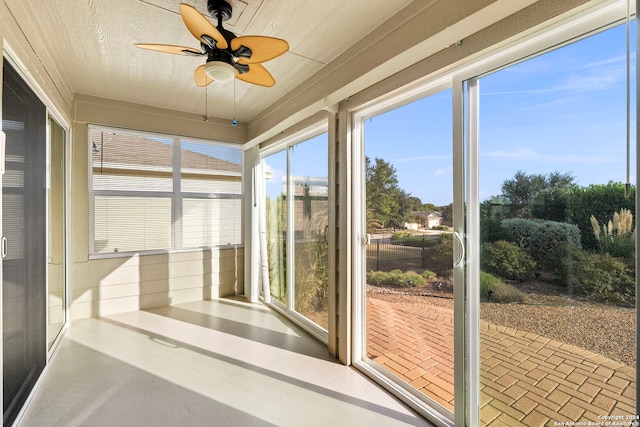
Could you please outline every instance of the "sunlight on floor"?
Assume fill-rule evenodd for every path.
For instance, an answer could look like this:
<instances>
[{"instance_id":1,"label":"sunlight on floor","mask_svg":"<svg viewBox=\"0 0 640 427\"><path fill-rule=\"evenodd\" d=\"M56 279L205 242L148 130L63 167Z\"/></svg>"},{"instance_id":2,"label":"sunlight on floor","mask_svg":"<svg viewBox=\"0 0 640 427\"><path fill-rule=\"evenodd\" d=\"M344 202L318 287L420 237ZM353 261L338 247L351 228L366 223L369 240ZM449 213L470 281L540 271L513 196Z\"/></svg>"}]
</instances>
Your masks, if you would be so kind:
<instances>
[{"instance_id":1,"label":"sunlight on floor","mask_svg":"<svg viewBox=\"0 0 640 427\"><path fill-rule=\"evenodd\" d=\"M352 368L342 366L329 357L324 346L264 306L232 300L187 303L153 310L132 312L75 322L67 333L45 379L23 419L21 425L169 425L187 422L192 425L429 425Z\"/></svg>"}]
</instances>

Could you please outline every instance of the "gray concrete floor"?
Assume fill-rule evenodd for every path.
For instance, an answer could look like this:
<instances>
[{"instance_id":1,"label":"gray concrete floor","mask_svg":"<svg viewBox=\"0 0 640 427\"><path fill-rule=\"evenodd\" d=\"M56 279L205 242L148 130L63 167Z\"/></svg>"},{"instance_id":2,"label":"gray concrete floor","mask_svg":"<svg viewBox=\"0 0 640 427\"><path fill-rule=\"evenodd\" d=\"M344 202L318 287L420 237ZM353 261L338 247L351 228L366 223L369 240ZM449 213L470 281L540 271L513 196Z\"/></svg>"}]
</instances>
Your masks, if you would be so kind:
<instances>
[{"instance_id":1,"label":"gray concrete floor","mask_svg":"<svg viewBox=\"0 0 640 427\"><path fill-rule=\"evenodd\" d=\"M431 425L353 368L343 366L328 356L326 347L277 314L260 304L250 304L236 299L224 299L216 301L203 301L74 322L67 331L45 376L20 422L20 426L255 426L267 425L290 426L388 426L400 425L427 426Z\"/></svg>"}]
</instances>

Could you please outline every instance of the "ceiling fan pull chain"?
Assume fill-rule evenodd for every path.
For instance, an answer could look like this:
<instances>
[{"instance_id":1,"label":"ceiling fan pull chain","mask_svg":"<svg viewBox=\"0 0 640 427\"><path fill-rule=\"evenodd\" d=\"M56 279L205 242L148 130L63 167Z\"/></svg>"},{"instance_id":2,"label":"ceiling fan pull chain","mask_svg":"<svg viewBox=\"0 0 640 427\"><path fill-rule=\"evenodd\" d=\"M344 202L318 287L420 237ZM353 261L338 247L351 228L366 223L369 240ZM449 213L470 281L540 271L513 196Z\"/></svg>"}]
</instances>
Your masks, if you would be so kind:
<instances>
[{"instance_id":1,"label":"ceiling fan pull chain","mask_svg":"<svg viewBox=\"0 0 640 427\"><path fill-rule=\"evenodd\" d=\"M208 86L209 85L205 86L205 111L204 120L205 122L208 121Z\"/></svg>"},{"instance_id":2,"label":"ceiling fan pull chain","mask_svg":"<svg viewBox=\"0 0 640 427\"><path fill-rule=\"evenodd\" d=\"M233 115L232 126L236 127L238 123L236 119L236 81L234 78L233 86L234 90L233 97Z\"/></svg>"}]
</instances>

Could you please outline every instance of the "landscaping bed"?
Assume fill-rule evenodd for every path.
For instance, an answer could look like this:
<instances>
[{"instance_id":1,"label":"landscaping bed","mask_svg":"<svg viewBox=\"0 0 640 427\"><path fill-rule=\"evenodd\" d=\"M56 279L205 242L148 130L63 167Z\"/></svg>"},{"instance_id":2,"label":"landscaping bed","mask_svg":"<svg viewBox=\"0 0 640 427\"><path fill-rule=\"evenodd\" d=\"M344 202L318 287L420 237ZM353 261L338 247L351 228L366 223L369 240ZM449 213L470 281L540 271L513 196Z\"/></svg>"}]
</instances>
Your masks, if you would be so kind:
<instances>
[{"instance_id":1,"label":"landscaping bed","mask_svg":"<svg viewBox=\"0 0 640 427\"><path fill-rule=\"evenodd\" d=\"M480 305L480 316L483 321L524 331L536 333L542 336L579 347L602 355L631 367L635 367L636 356L635 349L636 314L634 309L594 303L562 294L556 286L540 283L515 284L525 295L525 302L508 304L483 301ZM393 286L367 286L368 297L389 301L400 302L408 306L427 305L453 309L452 285L449 281L434 280L418 287L404 288Z\"/></svg>"}]
</instances>

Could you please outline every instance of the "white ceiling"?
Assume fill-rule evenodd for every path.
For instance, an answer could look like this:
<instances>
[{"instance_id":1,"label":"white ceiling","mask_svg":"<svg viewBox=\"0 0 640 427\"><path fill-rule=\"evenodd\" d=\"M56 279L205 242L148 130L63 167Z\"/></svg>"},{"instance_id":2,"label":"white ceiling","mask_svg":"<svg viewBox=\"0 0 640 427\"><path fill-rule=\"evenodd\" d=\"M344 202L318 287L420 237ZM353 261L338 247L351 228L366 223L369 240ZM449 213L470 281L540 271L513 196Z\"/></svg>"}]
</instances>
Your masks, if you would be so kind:
<instances>
[{"instance_id":1,"label":"white ceiling","mask_svg":"<svg viewBox=\"0 0 640 427\"><path fill-rule=\"evenodd\" d=\"M47 50L41 54L58 69L71 92L143 104L179 111L228 119L236 118L239 122L249 122L275 102L322 68L410 3L412 0L230 0L235 13L223 26L237 35L266 35L287 40L291 50L282 56L264 64L277 81L275 87L267 88L236 81L234 106L234 82L212 84L206 89L197 87L193 80L193 70L205 62L205 58L173 55L135 48L134 43L174 44L199 48L199 43L187 30L179 14L177 0L103 0L45 1L5 0L5 4L33 43L41 43ZM208 17L206 0L183 0Z\"/></svg>"}]
</instances>

